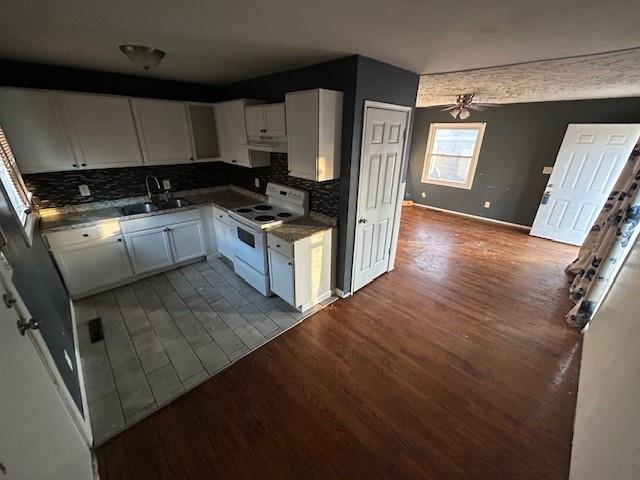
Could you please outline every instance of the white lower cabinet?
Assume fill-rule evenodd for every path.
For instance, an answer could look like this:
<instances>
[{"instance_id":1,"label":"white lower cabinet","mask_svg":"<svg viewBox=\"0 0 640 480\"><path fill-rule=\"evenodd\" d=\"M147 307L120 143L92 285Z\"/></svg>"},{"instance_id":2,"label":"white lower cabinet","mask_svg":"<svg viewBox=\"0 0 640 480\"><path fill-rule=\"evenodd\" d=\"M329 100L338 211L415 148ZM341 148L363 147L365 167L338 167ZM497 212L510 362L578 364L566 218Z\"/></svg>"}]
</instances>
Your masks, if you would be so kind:
<instances>
[{"instance_id":1,"label":"white lower cabinet","mask_svg":"<svg viewBox=\"0 0 640 480\"><path fill-rule=\"evenodd\" d=\"M291 305L295 305L294 265L293 260L278 253L272 249L268 249L271 291Z\"/></svg>"},{"instance_id":2,"label":"white lower cabinet","mask_svg":"<svg viewBox=\"0 0 640 480\"><path fill-rule=\"evenodd\" d=\"M80 244L54 251L53 255L61 272L70 294L75 297L94 292L106 287L116 284L133 276L133 271L122 238L119 236Z\"/></svg>"},{"instance_id":3,"label":"white lower cabinet","mask_svg":"<svg viewBox=\"0 0 640 480\"><path fill-rule=\"evenodd\" d=\"M203 242L203 234L200 220L174 225L168 226L168 232L171 244L171 249L175 263L180 263L200 257L205 256L205 250Z\"/></svg>"},{"instance_id":4,"label":"white lower cabinet","mask_svg":"<svg viewBox=\"0 0 640 480\"><path fill-rule=\"evenodd\" d=\"M204 256L205 248L202 225L199 210L194 210L154 216L122 222L122 228L125 233L127 246L136 274L141 274L162 269Z\"/></svg>"},{"instance_id":5,"label":"white lower cabinet","mask_svg":"<svg viewBox=\"0 0 640 480\"><path fill-rule=\"evenodd\" d=\"M305 311L331 296L334 287L334 278L333 271L334 257L332 247L336 230L329 228L293 242L288 241L271 232L267 234L269 270L269 278L271 291L288 303L301 311Z\"/></svg>"},{"instance_id":6,"label":"white lower cabinet","mask_svg":"<svg viewBox=\"0 0 640 480\"><path fill-rule=\"evenodd\" d=\"M140 274L168 267L174 263L168 234L166 227L157 228L131 233L125 236L129 252L134 268L136 274Z\"/></svg>"}]
</instances>

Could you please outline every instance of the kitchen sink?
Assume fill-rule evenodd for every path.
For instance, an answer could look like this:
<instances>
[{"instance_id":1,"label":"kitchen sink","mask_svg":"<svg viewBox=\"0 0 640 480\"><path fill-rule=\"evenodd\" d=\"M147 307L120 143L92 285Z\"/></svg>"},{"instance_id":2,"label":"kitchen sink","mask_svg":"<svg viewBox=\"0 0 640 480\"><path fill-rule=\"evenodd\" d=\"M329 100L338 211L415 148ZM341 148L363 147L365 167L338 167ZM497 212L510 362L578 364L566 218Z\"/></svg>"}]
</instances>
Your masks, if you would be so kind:
<instances>
[{"instance_id":1,"label":"kitchen sink","mask_svg":"<svg viewBox=\"0 0 640 480\"><path fill-rule=\"evenodd\" d=\"M162 209L178 208L191 205L191 202L183 198L177 198L159 202L159 208Z\"/></svg>"},{"instance_id":2,"label":"kitchen sink","mask_svg":"<svg viewBox=\"0 0 640 480\"><path fill-rule=\"evenodd\" d=\"M147 202L147 203L127 205L119 208L119 211L124 215L132 215L156 211L160 208L156 204Z\"/></svg>"},{"instance_id":3,"label":"kitchen sink","mask_svg":"<svg viewBox=\"0 0 640 480\"><path fill-rule=\"evenodd\" d=\"M146 202L145 203L128 205L119 208L119 211L124 215L131 215L154 212L155 211L182 207L191 205L191 202L183 198L176 198L156 203Z\"/></svg>"}]
</instances>

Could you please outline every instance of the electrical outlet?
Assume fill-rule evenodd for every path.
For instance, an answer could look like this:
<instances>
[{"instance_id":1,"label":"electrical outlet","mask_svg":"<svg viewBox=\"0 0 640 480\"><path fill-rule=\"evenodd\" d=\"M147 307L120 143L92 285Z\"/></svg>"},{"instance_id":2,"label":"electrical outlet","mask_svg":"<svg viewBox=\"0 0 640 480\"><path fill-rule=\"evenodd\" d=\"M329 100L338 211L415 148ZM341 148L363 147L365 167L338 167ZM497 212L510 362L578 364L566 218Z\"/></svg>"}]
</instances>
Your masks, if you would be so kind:
<instances>
[{"instance_id":1,"label":"electrical outlet","mask_svg":"<svg viewBox=\"0 0 640 480\"><path fill-rule=\"evenodd\" d=\"M259 188L260 186L259 178L257 177L255 177L254 180L254 184L256 188Z\"/></svg>"},{"instance_id":2,"label":"electrical outlet","mask_svg":"<svg viewBox=\"0 0 640 480\"><path fill-rule=\"evenodd\" d=\"M88 186L85 184L81 184L83 185L79 185L79 189L80 195L86 197L91 195Z\"/></svg>"},{"instance_id":3,"label":"electrical outlet","mask_svg":"<svg viewBox=\"0 0 640 480\"><path fill-rule=\"evenodd\" d=\"M542 172L544 174L551 174L553 170L553 167L551 166L544 166Z\"/></svg>"},{"instance_id":4,"label":"electrical outlet","mask_svg":"<svg viewBox=\"0 0 640 480\"><path fill-rule=\"evenodd\" d=\"M169 179L165 179L162 181L163 187L166 190L170 190L171 188L171 184Z\"/></svg>"},{"instance_id":5,"label":"electrical outlet","mask_svg":"<svg viewBox=\"0 0 640 480\"><path fill-rule=\"evenodd\" d=\"M422 198L426 198L426 192L422 192L421 194Z\"/></svg>"},{"instance_id":6,"label":"electrical outlet","mask_svg":"<svg viewBox=\"0 0 640 480\"><path fill-rule=\"evenodd\" d=\"M491 204L491 202L489 201L485 201L484 204L484 208L490 208Z\"/></svg>"}]
</instances>

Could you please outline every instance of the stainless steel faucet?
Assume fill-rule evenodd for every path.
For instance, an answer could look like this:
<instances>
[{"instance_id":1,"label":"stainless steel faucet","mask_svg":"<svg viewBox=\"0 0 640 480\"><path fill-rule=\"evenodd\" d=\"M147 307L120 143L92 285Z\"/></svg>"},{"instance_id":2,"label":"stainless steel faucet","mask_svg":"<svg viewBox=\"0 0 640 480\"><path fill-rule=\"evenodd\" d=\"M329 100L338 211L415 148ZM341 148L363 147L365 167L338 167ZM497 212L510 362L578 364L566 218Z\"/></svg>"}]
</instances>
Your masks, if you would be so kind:
<instances>
[{"instance_id":1,"label":"stainless steel faucet","mask_svg":"<svg viewBox=\"0 0 640 480\"><path fill-rule=\"evenodd\" d=\"M153 179L155 182L158 191L159 193L162 189L160 185L159 181L156 176L151 175L147 175L145 178L145 186L146 184L148 202L151 203L152 201L152 195L151 190L149 184L149 179Z\"/></svg>"}]
</instances>

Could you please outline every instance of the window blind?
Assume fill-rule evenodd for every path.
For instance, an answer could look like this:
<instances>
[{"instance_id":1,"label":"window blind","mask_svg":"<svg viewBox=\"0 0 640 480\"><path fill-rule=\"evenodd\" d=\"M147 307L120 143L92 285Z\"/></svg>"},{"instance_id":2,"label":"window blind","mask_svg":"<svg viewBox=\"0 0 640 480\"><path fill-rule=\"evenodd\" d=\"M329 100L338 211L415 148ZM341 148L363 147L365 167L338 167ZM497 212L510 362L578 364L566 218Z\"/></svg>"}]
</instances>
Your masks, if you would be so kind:
<instances>
[{"instance_id":1,"label":"window blind","mask_svg":"<svg viewBox=\"0 0 640 480\"><path fill-rule=\"evenodd\" d=\"M2 182L15 211L23 226L26 224L27 218L31 212L31 201L32 195L25 185L14 156L3 129L0 125L0 178Z\"/></svg>"}]
</instances>

